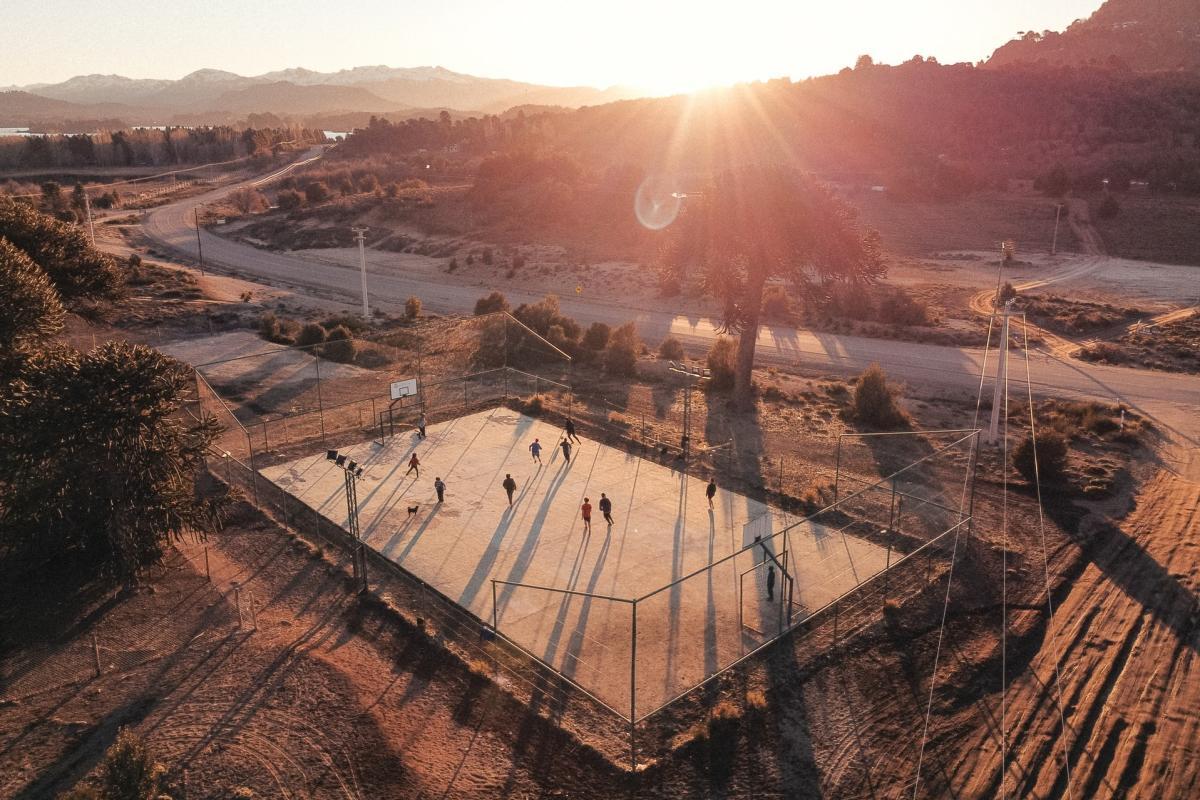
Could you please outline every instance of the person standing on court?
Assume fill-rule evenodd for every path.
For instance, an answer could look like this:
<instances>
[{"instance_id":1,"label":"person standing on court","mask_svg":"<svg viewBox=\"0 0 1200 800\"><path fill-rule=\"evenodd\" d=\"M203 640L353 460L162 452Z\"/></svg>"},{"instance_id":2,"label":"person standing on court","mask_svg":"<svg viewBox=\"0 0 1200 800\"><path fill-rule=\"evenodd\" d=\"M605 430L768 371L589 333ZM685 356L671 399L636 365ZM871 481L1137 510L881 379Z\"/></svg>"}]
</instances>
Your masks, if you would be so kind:
<instances>
[{"instance_id":1,"label":"person standing on court","mask_svg":"<svg viewBox=\"0 0 1200 800\"><path fill-rule=\"evenodd\" d=\"M502 486L505 490L507 494L509 506L513 506L513 495L517 487L517 484L510 474L506 474L506 479L502 482Z\"/></svg>"},{"instance_id":2,"label":"person standing on court","mask_svg":"<svg viewBox=\"0 0 1200 800\"><path fill-rule=\"evenodd\" d=\"M612 501L602 492L598 505L599 509L602 513L605 520L610 528L614 523L611 513L612 509Z\"/></svg>"},{"instance_id":3,"label":"person standing on court","mask_svg":"<svg viewBox=\"0 0 1200 800\"><path fill-rule=\"evenodd\" d=\"M419 436L422 440L426 438L426 434L427 420L424 412L422 412L419 417L417 424Z\"/></svg>"},{"instance_id":4,"label":"person standing on court","mask_svg":"<svg viewBox=\"0 0 1200 800\"><path fill-rule=\"evenodd\" d=\"M709 482L706 489L706 495L708 502L709 509L714 509L714 499L717 489L715 479L710 478Z\"/></svg>"},{"instance_id":5,"label":"person standing on court","mask_svg":"<svg viewBox=\"0 0 1200 800\"><path fill-rule=\"evenodd\" d=\"M570 458L571 446L569 441L565 438L559 443L561 448L564 456L564 460L569 463Z\"/></svg>"},{"instance_id":6,"label":"person standing on court","mask_svg":"<svg viewBox=\"0 0 1200 800\"><path fill-rule=\"evenodd\" d=\"M566 420L565 427L566 440L569 441L573 439L577 443L581 443L581 441L577 435L574 423L572 419L569 416Z\"/></svg>"},{"instance_id":7,"label":"person standing on court","mask_svg":"<svg viewBox=\"0 0 1200 800\"><path fill-rule=\"evenodd\" d=\"M581 507L581 514L583 522L583 532L586 534L591 532L591 516L592 508L589 498L585 497L584 502Z\"/></svg>"},{"instance_id":8,"label":"person standing on court","mask_svg":"<svg viewBox=\"0 0 1200 800\"><path fill-rule=\"evenodd\" d=\"M773 593L776 580L776 575L774 565L769 565L767 573L767 594L768 600L773 600Z\"/></svg>"},{"instance_id":9,"label":"person standing on court","mask_svg":"<svg viewBox=\"0 0 1200 800\"><path fill-rule=\"evenodd\" d=\"M539 439L535 438L535 440L529 447L533 461L539 464L542 464L540 456L542 448Z\"/></svg>"},{"instance_id":10,"label":"person standing on court","mask_svg":"<svg viewBox=\"0 0 1200 800\"><path fill-rule=\"evenodd\" d=\"M444 494L446 486L440 477L435 477L434 485L437 495L438 503L444 502Z\"/></svg>"},{"instance_id":11,"label":"person standing on court","mask_svg":"<svg viewBox=\"0 0 1200 800\"><path fill-rule=\"evenodd\" d=\"M419 471L420 461L416 453L414 451L408 463L409 467L406 473L406 477L415 471L418 479L419 479Z\"/></svg>"}]
</instances>

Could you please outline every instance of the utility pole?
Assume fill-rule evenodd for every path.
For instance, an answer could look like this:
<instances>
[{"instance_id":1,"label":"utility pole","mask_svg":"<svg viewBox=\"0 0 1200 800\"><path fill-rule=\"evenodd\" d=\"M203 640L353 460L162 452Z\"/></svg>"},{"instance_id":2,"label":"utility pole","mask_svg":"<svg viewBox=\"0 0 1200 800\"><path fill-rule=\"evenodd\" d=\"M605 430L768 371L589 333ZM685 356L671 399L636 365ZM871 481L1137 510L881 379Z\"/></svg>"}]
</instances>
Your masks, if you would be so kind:
<instances>
[{"instance_id":1,"label":"utility pole","mask_svg":"<svg viewBox=\"0 0 1200 800\"><path fill-rule=\"evenodd\" d=\"M1006 384L1007 360L1009 343L1011 308L1014 300L1010 298L999 312L1002 317L1002 332L998 355L999 359L988 433L985 439L990 445L997 442L999 438L999 427L1000 417L1003 400L1003 391Z\"/></svg>"},{"instance_id":2,"label":"utility pole","mask_svg":"<svg viewBox=\"0 0 1200 800\"><path fill-rule=\"evenodd\" d=\"M199 212L199 206L195 206L194 210L196 233L198 253L200 271L202 276L204 273L204 264L201 239L201 226Z\"/></svg>"},{"instance_id":3,"label":"utility pole","mask_svg":"<svg viewBox=\"0 0 1200 800\"><path fill-rule=\"evenodd\" d=\"M356 227L352 229L356 236L356 240L359 246L360 262L360 272L362 295L362 313L364 320L370 321L369 312L366 273L365 238L368 228L364 227Z\"/></svg>"},{"instance_id":4,"label":"utility pole","mask_svg":"<svg viewBox=\"0 0 1200 800\"><path fill-rule=\"evenodd\" d=\"M1056 218L1052 242L1051 255L1056 255L1056 249L1060 218L1063 207L1063 203L1061 202L1056 205Z\"/></svg>"},{"instance_id":5,"label":"utility pole","mask_svg":"<svg viewBox=\"0 0 1200 800\"><path fill-rule=\"evenodd\" d=\"M94 248L96 244L93 218L90 203L90 199L85 190L84 194L85 206L88 222L91 246Z\"/></svg>"}]
</instances>

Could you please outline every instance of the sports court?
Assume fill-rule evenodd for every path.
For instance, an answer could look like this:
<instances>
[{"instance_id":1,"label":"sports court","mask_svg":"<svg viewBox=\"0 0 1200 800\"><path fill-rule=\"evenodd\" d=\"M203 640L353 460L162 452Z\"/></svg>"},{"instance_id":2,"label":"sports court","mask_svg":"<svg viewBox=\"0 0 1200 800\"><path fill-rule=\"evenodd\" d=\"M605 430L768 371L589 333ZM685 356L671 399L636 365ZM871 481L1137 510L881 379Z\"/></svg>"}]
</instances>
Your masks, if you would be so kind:
<instances>
[{"instance_id":1,"label":"sports court","mask_svg":"<svg viewBox=\"0 0 1200 800\"><path fill-rule=\"evenodd\" d=\"M779 633L787 614L817 609L885 568L885 548L823 525L799 520L742 495L719 489L710 512L703 479L583 437L566 462L558 445L563 433L558 425L501 407L430 425L423 441L414 431L340 450L365 467L357 492L361 535L367 543L489 624L495 619L499 631L615 709L642 716ZM347 525L343 471L319 453L262 470L263 475L339 525ZM612 499L614 524L609 528L597 508L602 491ZM593 506L592 532L585 534L579 508L586 496ZM518 484L511 510L501 483L510 473ZM537 437L543 445L541 465L533 463L528 447ZM447 483L445 503L436 503L435 476ZM766 546L746 547L789 526L795 526ZM773 601L767 598L767 567L776 567ZM421 461L419 477L405 474L414 451ZM717 568L702 569L735 552ZM699 574L664 588L698 570Z\"/></svg>"}]
</instances>

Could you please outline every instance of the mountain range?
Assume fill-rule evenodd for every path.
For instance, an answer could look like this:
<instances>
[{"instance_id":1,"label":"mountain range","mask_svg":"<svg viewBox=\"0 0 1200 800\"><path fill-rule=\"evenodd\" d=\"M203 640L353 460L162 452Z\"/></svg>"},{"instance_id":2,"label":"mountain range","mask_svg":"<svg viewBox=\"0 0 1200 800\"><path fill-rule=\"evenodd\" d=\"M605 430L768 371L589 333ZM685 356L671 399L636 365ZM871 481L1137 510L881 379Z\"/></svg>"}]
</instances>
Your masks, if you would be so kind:
<instances>
[{"instance_id":1,"label":"mountain range","mask_svg":"<svg viewBox=\"0 0 1200 800\"><path fill-rule=\"evenodd\" d=\"M22 125L70 119L120 118L130 124L203 123L227 123L251 113L271 113L283 116L305 116L351 112L395 112L417 108L453 108L465 113L499 113L518 105L577 107L637 96L638 92L628 88L556 87L467 75L439 67L394 68L385 66L367 66L327 73L295 68L249 77L214 69L201 69L177 80L134 79L116 75L83 75L56 84L37 84L0 88L0 125Z\"/></svg>"}]
</instances>

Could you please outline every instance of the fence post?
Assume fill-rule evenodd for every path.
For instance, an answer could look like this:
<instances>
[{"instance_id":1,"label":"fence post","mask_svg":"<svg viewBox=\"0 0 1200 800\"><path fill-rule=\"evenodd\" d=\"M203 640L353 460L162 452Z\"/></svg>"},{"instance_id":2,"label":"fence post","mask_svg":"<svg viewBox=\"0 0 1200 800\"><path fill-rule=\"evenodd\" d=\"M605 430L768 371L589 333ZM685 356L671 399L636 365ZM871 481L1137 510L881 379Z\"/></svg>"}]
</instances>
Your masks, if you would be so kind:
<instances>
[{"instance_id":1,"label":"fence post","mask_svg":"<svg viewBox=\"0 0 1200 800\"><path fill-rule=\"evenodd\" d=\"M240 599L240 589L236 587L234 589L235 597L235 601L238 617L238 629L241 629L242 625L242 613Z\"/></svg>"},{"instance_id":2,"label":"fence post","mask_svg":"<svg viewBox=\"0 0 1200 800\"><path fill-rule=\"evenodd\" d=\"M321 383L319 367L320 356L313 352L314 361L316 372L318 408L322 446L325 447L326 441L325 428L323 414L323 403L321 389Z\"/></svg>"},{"instance_id":3,"label":"fence post","mask_svg":"<svg viewBox=\"0 0 1200 800\"><path fill-rule=\"evenodd\" d=\"M98 643L97 635L93 632L92 635L92 641L94 661L94 677L100 677L102 673L102 669Z\"/></svg>"},{"instance_id":4,"label":"fence post","mask_svg":"<svg viewBox=\"0 0 1200 800\"><path fill-rule=\"evenodd\" d=\"M282 417L283 427L283 433L284 443L286 444L290 441L289 438L287 428L287 416L286 414Z\"/></svg>"},{"instance_id":5,"label":"fence post","mask_svg":"<svg viewBox=\"0 0 1200 800\"><path fill-rule=\"evenodd\" d=\"M267 423L265 419L262 424L264 444L264 451L269 451L269 443L267 431Z\"/></svg>"},{"instance_id":6,"label":"fence post","mask_svg":"<svg viewBox=\"0 0 1200 800\"><path fill-rule=\"evenodd\" d=\"M637 653L637 600L635 599L631 606L631 653L630 676L631 680L630 695L630 749L631 771L636 771L636 751L635 738L636 716L636 675Z\"/></svg>"},{"instance_id":7,"label":"fence post","mask_svg":"<svg viewBox=\"0 0 1200 800\"><path fill-rule=\"evenodd\" d=\"M206 574L206 578L210 583L212 582L210 569L208 549L206 544L204 550L205 570Z\"/></svg>"},{"instance_id":8,"label":"fence post","mask_svg":"<svg viewBox=\"0 0 1200 800\"><path fill-rule=\"evenodd\" d=\"M783 493L784 465L784 456L780 456L780 466L778 484L778 492L781 496Z\"/></svg>"},{"instance_id":9,"label":"fence post","mask_svg":"<svg viewBox=\"0 0 1200 800\"><path fill-rule=\"evenodd\" d=\"M249 608L253 630L257 632L257 621L255 603L253 592L249 592L248 599Z\"/></svg>"},{"instance_id":10,"label":"fence post","mask_svg":"<svg viewBox=\"0 0 1200 800\"><path fill-rule=\"evenodd\" d=\"M836 447L835 472L835 480L833 490L834 498L833 498L835 505L838 501L840 474L841 446L842 441L842 437L839 435Z\"/></svg>"},{"instance_id":11,"label":"fence post","mask_svg":"<svg viewBox=\"0 0 1200 800\"><path fill-rule=\"evenodd\" d=\"M498 632L498 615L497 594L496 583L495 579L491 579L493 600L493 632Z\"/></svg>"}]
</instances>

